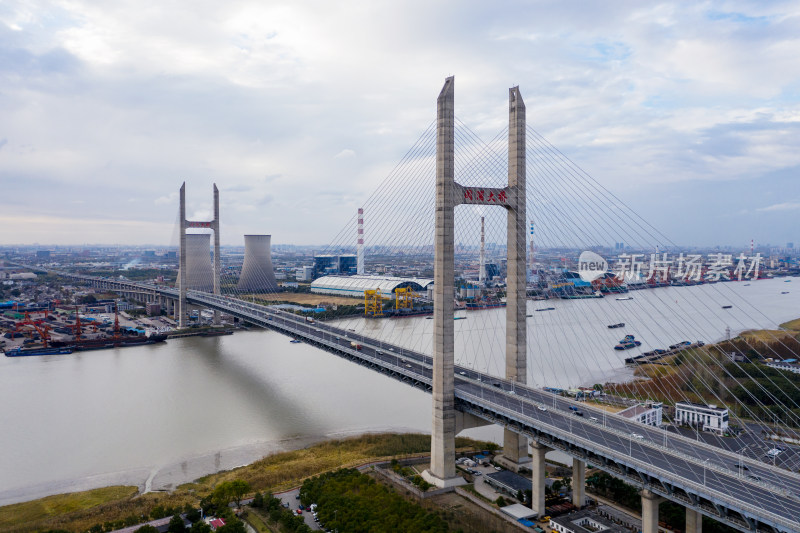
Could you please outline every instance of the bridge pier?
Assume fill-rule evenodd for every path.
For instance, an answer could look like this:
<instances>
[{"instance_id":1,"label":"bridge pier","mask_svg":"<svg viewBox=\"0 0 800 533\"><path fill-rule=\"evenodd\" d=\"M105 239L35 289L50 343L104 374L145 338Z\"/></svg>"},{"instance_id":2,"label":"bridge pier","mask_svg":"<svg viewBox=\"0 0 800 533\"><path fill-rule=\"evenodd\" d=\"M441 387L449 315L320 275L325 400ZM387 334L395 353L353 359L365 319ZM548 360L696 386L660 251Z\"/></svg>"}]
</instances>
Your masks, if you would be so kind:
<instances>
[{"instance_id":1,"label":"bridge pier","mask_svg":"<svg viewBox=\"0 0 800 533\"><path fill-rule=\"evenodd\" d=\"M579 509L585 505L585 477L586 463L578 458L573 458L572 491L572 503Z\"/></svg>"},{"instance_id":2,"label":"bridge pier","mask_svg":"<svg viewBox=\"0 0 800 533\"><path fill-rule=\"evenodd\" d=\"M665 499L644 488L641 493L642 513L642 533L658 533L659 504Z\"/></svg>"},{"instance_id":3,"label":"bridge pier","mask_svg":"<svg viewBox=\"0 0 800 533\"><path fill-rule=\"evenodd\" d=\"M531 443L532 453L532 460L531 464L532 476L532 489L531 506L533 511L536 512L538 517L545 516L545 455L549 448L535 441Z\"/></svg>"},{"instance_id":4,"label":"bridge pier","mask_svg":"<svg viewBox=\"0 0 800 533\"><path fill-rule=\"evenodd\" d=\"M702 533L702 514L695 510L694 509L686 508L686 522L685 529L686 533Z\"/></svg>"}]
</instances>

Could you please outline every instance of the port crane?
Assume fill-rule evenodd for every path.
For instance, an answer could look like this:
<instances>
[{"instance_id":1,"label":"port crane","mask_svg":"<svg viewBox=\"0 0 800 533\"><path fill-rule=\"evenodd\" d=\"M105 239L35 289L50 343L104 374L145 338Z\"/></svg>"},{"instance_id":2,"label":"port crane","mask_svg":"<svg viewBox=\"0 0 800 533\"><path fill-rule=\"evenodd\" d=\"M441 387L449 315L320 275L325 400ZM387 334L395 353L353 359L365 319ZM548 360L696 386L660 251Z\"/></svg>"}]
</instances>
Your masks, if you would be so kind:
<instances>
[{"instance_id":1,"label":"port crane","mask_svg":"<svg viewBox=\"0 0 800 533\"><path fill-rule=\"evenodd\" d=\"M25 319L16 323L15 332L22 332L26 325L27 326L32 329L26 329L32 339L34 330L37 333L42 341L43 347L47 348L50 338L49 334L50 328L49 324L44 323L42 319L31 319L29 312L26 311L24 315ZM48 315L45 312L45 317Z\"/></svg>"}]
</instances>

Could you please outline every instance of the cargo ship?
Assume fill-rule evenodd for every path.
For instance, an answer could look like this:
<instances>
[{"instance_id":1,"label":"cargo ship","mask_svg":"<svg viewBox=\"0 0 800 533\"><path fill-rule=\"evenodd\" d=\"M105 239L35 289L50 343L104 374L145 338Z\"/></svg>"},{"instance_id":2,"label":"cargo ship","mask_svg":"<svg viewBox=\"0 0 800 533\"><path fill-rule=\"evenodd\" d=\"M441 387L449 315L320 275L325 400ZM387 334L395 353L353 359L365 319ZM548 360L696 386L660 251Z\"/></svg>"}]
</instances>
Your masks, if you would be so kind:
<instances>
[{"instance_id":1,"label":"cargo ship","mask_svg":"<svg viewBox=\"0 0 800 533\"><path fill-rule=\"evenodd\" d=\"M71 354L74 350L70 347L54 347L36 347L30 348L16 347L5 351L5 356L8 357L35 356Z\"/></svg>"},{"instance_id":2,"label":"cargo ship","mask_svg":"<svg viewBox=\"0 0 800 533\"><path fill-rule=\"evenodd\" d=\"M507 306L507 302L497 301L485 301L481 302L467 303L466 306L467 311L468 310L493 309L494 308L502 308Z\"/></svg>"},{"instance_id":3,"label":"cargo ship","mask_svg":"<svg viewBox=\"0 0 800 533\"><path fill-rule=\"evenodd\" d=\"M104 337L93 339L82 338L70 341L52 341L51 344L55 347L62 347L69 348L73 351L84 351L111 348L135 346L154 344L166 341L168 335L164 334L153 334L149 336L139 335L122 335L110 337Z\"/></svg>"}]
</instances>

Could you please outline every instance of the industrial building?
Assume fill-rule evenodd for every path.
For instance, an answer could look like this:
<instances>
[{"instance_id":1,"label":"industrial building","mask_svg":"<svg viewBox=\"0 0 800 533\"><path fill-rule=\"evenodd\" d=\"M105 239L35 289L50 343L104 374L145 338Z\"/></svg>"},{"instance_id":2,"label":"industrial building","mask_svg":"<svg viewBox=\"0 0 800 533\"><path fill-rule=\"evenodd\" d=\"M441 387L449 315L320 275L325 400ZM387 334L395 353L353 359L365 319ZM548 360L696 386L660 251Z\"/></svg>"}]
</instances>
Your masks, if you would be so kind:
<instances>
[{"instance_id":1,"label":"industrial building","mask_svg":"<svg viewBox=\"0 0 800 533\"><path fill-rule=\"evenodd\" d=\"M357 270L357 256L352 254L347 255L319 255L314 258L314 262L313 269L315 278L328 275L334 275L341 274L343 275L356 274Z\"/></svg>"},{"instance_id":2,"label":"industrial building","mask_svg":"<svg viewBox=\"0 0 800 533\"><path fill-rule=\"evenodd\" d=\"M427 296L428 290L433 288L433 279L427 278L406 278L387 276L370 276L364 275L342 276L331 275L322 277L312 282L310 289L312 293L346 296L357 298L364 298L364 291L380 290L381 295L392 298L396 289L408 287L423 296Z\"/></svg>"}]
</instances>

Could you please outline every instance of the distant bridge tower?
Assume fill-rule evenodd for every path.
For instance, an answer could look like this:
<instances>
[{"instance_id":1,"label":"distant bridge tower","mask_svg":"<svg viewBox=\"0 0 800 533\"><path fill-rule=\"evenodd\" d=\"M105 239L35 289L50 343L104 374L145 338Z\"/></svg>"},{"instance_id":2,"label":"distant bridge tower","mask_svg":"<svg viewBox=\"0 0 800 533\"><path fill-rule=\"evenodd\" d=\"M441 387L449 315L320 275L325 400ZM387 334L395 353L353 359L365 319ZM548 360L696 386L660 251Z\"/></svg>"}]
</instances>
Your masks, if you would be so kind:
<instances>
[{"instance_id":1,"label":"distant bridge tower","mask_svg":"<svg viewBox=\"0 0 800 533\"><path fill-rule=\"evenodd\" d=\"M448 77L437 101L436 212L434 282L434 325L432 394L433 398L431 467L423 473L427 481L439 487L454 486L460 482L455 471L455 436L457 432L454 387L454 207L459 204L491 205L504 207L507 211L507 246L508 254L506 338L506 379L526 383L526 359L527 351L526 328L526 140L525 106L518 87L510 88L509 94L508 184L505 188L467 187L455 183L454 150L454 77ZM504 436L504 454L507 460L517 464L527 460L527 438L505 429Z\"/></svg>"},{"instance_id":2,"label":"distant bridge tower","mask_svg":"<svg viewBox=\"0 0 800 533\"><path fill-rule=\"evenodd\" d=\"M213 294L220 294L220 243L219 220L219 192L215 183L213 187L214 215L213 221L190 221L186 219L185 181L180 188L179 222L180 226L179 245L179 265L178 284L179 290L178 323L179 328L185 327L188 314L188 307L186 299L186 292L189 287L187 276L187 258L189 251L187 245L187 228L194 228L212 229L214 233L213 274ZM214 311L214 324L219 324L219 313Z\"/></svg>"}]
</instances>

